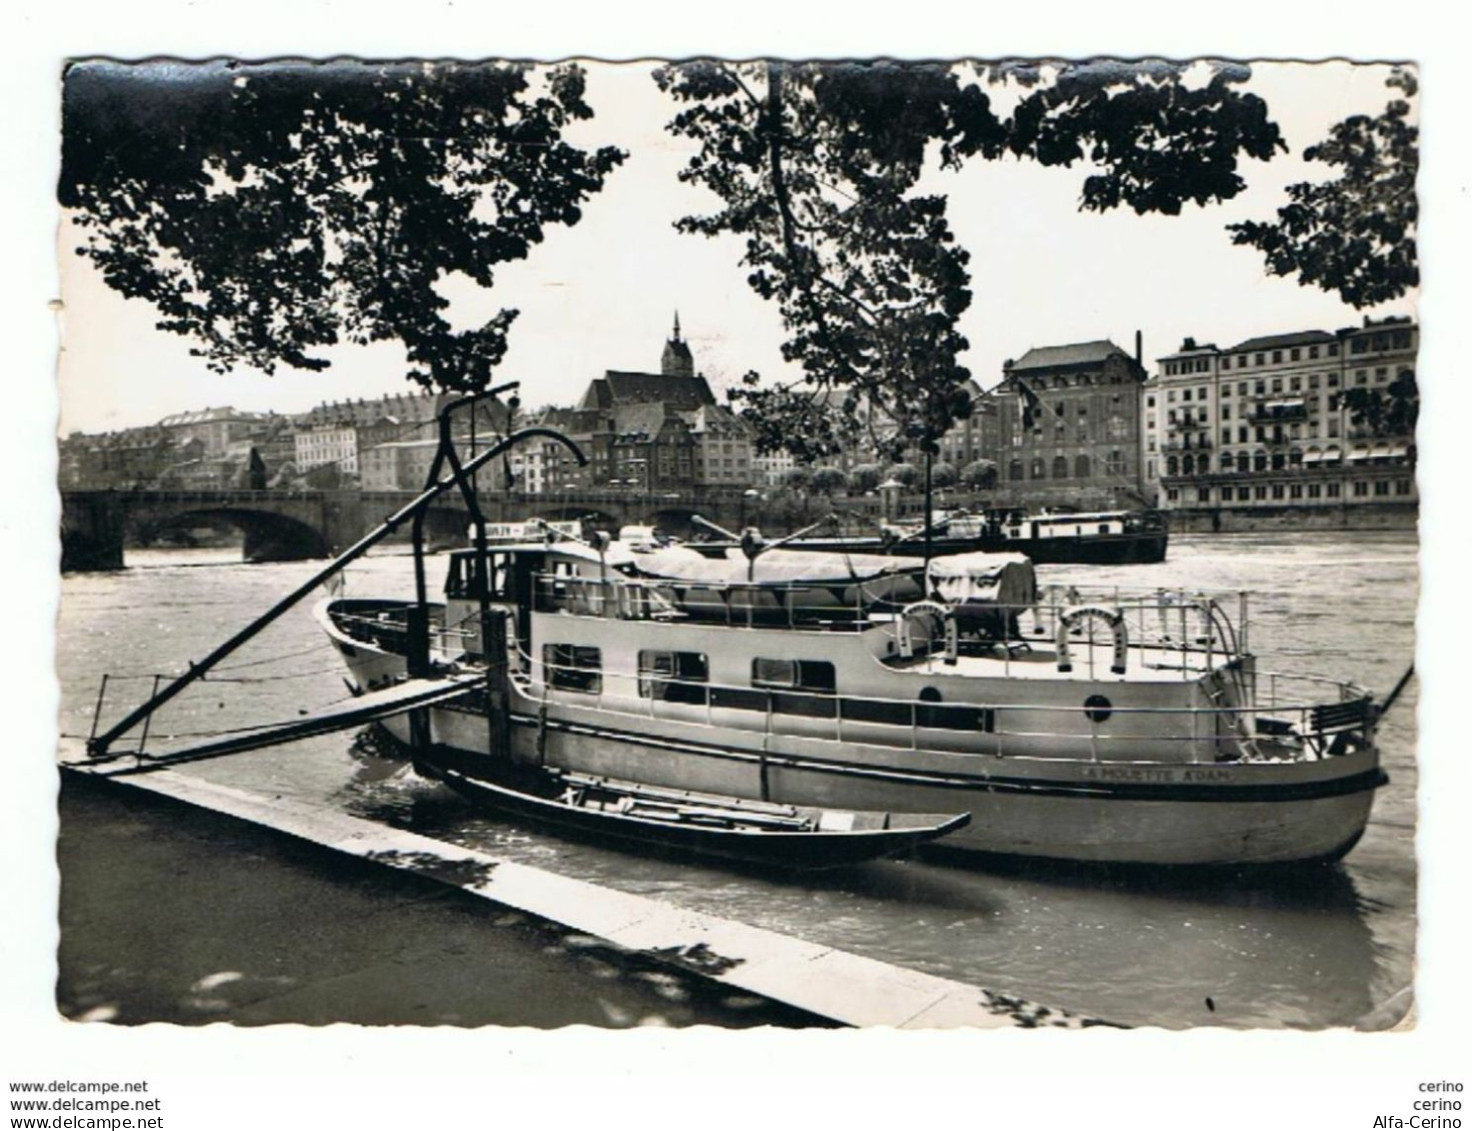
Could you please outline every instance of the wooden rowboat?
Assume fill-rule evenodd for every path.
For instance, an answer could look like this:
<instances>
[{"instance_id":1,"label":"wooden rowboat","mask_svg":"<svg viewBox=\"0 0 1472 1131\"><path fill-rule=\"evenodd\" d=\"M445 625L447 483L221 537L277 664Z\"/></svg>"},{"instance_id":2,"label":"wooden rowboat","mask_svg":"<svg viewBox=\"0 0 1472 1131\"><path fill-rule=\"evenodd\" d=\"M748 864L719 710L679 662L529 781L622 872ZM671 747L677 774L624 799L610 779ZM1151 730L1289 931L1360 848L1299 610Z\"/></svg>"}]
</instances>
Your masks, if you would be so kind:
<instances>
[{"instance_id":1,"label":"wooden rowboat","mask_svg":"<svg viewBox=\"0 0 1472 1131\"><path fill-rule=\"evenodd\" d=\"M442 782L479 805L564 829L688 852L697 855L791 869L835 867L903 854L966 826L970 814L927 814L798 807L653 786L571 772L535 770L492 783L481 774L473 778L455 767L454 752L435 750L432 761L416 760L417 771Z\"/></svg>"}]
</instances>

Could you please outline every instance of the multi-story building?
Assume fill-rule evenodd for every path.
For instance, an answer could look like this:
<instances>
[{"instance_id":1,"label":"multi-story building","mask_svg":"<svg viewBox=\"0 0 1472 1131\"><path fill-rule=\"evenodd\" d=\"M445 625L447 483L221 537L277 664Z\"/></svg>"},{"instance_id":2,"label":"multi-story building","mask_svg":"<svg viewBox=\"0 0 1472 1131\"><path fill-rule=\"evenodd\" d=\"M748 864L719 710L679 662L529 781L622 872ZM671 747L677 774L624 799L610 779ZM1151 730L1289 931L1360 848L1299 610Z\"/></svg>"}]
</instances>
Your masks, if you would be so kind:
<instances>
[{"instance_id":1,"label":"multi-story building","mask_svg":"<svg viewBox=\"0 0 1472 1131\"><path fill-rule=\"evenodd\" d=\"M59 485L65 489L148 489L157 485L161 475L172 465L185 457L182 453L189 441L178 440L168 431L158 426L147 426L98 435L73 434L59 443ZM203 443L195 440L194 447L202 449Z\"/></svg>"},{"instance_id":2,"label":"multi-story building","mask_svg":"<svg viewBox=\"0 0 1472 1131\"><path fill-rule=\"evenodd\" d=\"M750 486L755 478L753 459L753 437L751 427L725 405L713 404L702 406L689 416L689 430L694 442L695 480L700 484Z\"/></svg>"},{"instance_id":3,"label":"multi-story building","mask_svg":"<svg viewBox=\"0 0 1472 1131\"><path fill-rule=\"evenodd\" d=\"M968 465L982 459L997 461L1001 444L999 431L1000 419L998 399L983 392L975 380L968 380L966 387L971 399L971 415L957 422L939 441L939 460L950 464L959 472Z\"/></svg>"},{"instance_id":4,"label":"multi-story building","mask_svg":"<svg viewBox=\"0 0 1472 1131\"><path fill-rule=\"evenodd\" d=\"M797 465L794 457L789 451L781 450L764 455L752 454L751 463L754 482L768 486L781 486L786 475Z\"/></svg>"},{"instance_id":5,"label":"multi-story building","mask_svg":"<svg viewBox=\"0 0 1472 1131\"><path fill-rule=\"evenodd\" d=\"M1029 349L1021 359L1005 363L1003 381L994 392L1000 442L997 479L1007 498L1025 506L1064 505L1085 508L1138 506L1143 498L1142 438L1144 434L1141 391L1146 375L1139 359L1140 339L1137 333L1134 358L1110 340Z\"/></svg>"},{"instance_id":6,"label":"multi-story building","mask_svg":"<svg viewBox=\"0 0 1472 1131\"><path fill-rule=\"evenodd\" d=\"M1224 349L1187 338L1181 349L1158 360L1158 370L1145 389L1147 420L1145 450L1147 480L1158 487L1160 505L1167 510L1261 510L1287 508L1305 512L1358 505L1415 505L1414 434L1396 424L1402 414L1365 412L1356 405L1362 400L1388 405L1414 388L1417 328L1409 319L1366 320L1362 325L1332 332L1312 330L1254 338Z\"/></svg>"},{"instance_id":7,"label":"multi-story building","mask_svg":"<svg viewBox=\"0 0 1472 1131\"><path fill-rule=\"evenodd\" d=\"M269 414L244 412L227 407L188 411L167 416L160 421L158 426L168 432L177 444L181 444L190 439L199 439L204 443L207 459L223 458L231 443L247 439L263 431L271 421Z\"/></svg>"},{"instance_id":8,"label":"multi-story building","mask_svg":"<svg viewBox=\"0 0 1472 1131\"><path fill-rule=\"evenodd\" d=\"M326 465L335 465L339 472L346 474L357 474L359 466L359 439L357 429L349 419L335 423L318 423L298 430L295 436L295 460L298 470L303 471Z\"/></svg>"}]
</instances>

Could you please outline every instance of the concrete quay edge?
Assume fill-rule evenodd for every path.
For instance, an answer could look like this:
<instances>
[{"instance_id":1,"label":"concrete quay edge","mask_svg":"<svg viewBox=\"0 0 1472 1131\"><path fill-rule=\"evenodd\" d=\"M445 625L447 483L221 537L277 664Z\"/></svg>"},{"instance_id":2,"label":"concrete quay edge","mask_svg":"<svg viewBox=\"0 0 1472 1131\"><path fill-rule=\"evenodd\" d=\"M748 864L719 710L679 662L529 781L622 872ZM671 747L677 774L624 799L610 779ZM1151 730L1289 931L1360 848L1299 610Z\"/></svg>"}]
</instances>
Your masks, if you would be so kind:
<instances>
[{"instance_id":1,"label":"concrete quay edge","mask_svg":"<svg viewBox=\"0 0 1472 1131\"><path fill-rule=\"evenodd\" d=\"M119 778L116 782L268 828L325 848L436 880L487 900L559 924L655 960L848 1026L889 1026L897 1029L1086 1027L1111 1024L992 991L630 893L626 893L298 801L247 792L166 770ZM64 760L62 769L100 779L86 764Z\"/></svg>"}]
</instances>

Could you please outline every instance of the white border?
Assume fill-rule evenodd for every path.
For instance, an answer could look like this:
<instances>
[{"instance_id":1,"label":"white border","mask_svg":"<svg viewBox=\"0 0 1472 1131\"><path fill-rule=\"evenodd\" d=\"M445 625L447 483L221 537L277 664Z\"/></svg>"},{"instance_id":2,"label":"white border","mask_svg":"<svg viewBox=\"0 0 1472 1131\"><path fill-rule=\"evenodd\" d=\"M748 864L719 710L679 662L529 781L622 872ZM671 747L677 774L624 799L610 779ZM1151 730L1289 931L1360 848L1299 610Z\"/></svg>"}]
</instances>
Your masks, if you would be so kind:
<instances>
[{"instance_id":1,"label":"white border","mask_svg":"<svg viewBox=\"0 0 1472 1131\"><path fill-rule=\"evenodd\" d=\"M1303 6L1254 2L1198 7L1176 3L991 5L906 3L880 23L868 7L732 1L719 5L494 5L425 0L409 5L280 0L228 6L206 2L42 3L26 2L3 69L6 376L11 384L0 443L9 650L2 686L6 735L0 862L0 1084L16 1077L149 1077L165 1100L170 1131L276 1126L431 1127L643 1123L726 1127L757 1124L1017 1119L1048 1128L1086 1119L1142 1127L1369 1127L1378 1112L1407 1113L1418 1080L1466 1079L1459 1039L1468 1004L1464 966L1467 755L1458 742L1450 637L1460 619L1457 424L1467 418L1456 349L1466 318L1467 89L1460 27L1429 4ZM53 781L46 755L56 726L49 643L56 591L54 317L45 304L57 291L54 250L58 72L63 55L356 54L630 58L695 54L987 56L1036 53L1414 59L1423 67L1424 227L1422 487L1425 552L1422 628L1422 928L1419 1025L1406 1034L1129 1033L1041 1034L786 1034L344 1030L123 1029L63 1024L54 1013Z\"/></svg>"}]
</instances>

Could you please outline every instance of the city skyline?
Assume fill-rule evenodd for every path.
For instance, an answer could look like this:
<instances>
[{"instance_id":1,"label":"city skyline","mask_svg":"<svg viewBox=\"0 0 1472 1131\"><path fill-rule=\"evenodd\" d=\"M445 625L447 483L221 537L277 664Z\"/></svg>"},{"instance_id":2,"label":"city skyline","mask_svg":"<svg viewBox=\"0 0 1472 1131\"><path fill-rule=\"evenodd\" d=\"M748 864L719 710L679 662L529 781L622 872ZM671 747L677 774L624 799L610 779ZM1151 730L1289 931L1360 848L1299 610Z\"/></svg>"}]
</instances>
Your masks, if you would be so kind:
<instances>
[{"instance_id":1,"label":"city skyline","mask_svg":"<svg viewBox=\"0 0 1472 1131\"><path fill-rule=\"evenodd\" d=\"M1180 217L1081 214L1075 200L1087 168L1049 169L1007 161L973 163L961 172L927 174L926 189L949 193L956 236L972 253L972 306L960 323L972 346L961 358L984 389L1000 383L1005 362L1039 346L1109 338L1128 348L1142 331L1146 369L1190 335L1229 345L1252 336L1315 327L1329 331L1388 315L1414 315L1414 297L1360 311L1296 280L1266 277L1257 251L1232 245L1225 224L1272 216L1287 183L1321 177L1327 167L1304 164L1298 155L1345 115L1383 108L1388 65L1257 63L1251 88L1264 96L1290 150L1270 163L1244 162L1247 191L1223 206L1185 209ZM528 260L504 267L490 293L446 286L454 322L471 326L505 305L522 310L495 382L518 381L527 406L570 403L590 378L607 369L652 370L676 310L699 368L720 394L750 368L770 379L792 380L798 371L781 360L779 313L748 290L735 241L680 235L671 226L677 217L710 208L708 196L675 180L688 150L661 128L674 110L647 75L651 65L589 63L589 99L598 116L575 129L584 144L620 144L631 154L575 227L553 230ZM412 391L394 346L330 350L333 367L321 374L295 372L211 374L189 354L189 341L153 328L154 312L107 289L88 262L72 254L78 232L65 218L59 231L64 306L60 432L97 432L147 424L173 412L227 405L243 411L304 412L316 403Z\"/></svg>"}]
</instances>

